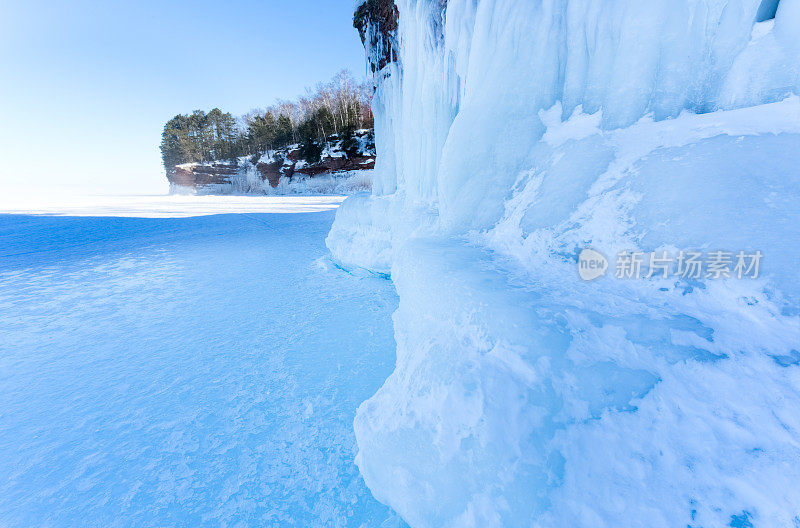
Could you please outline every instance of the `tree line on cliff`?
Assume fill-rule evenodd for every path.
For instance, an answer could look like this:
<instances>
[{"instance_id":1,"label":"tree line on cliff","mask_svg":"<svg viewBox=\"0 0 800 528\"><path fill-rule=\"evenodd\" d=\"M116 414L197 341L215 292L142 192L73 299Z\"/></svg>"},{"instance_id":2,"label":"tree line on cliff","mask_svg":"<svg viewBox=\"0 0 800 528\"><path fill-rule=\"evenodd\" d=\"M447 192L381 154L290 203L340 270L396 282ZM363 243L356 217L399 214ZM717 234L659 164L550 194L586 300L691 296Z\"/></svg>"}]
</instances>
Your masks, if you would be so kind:
<instances>
[{"instance_id":1,"label":"tree line on cliff","mask_svg":"<svg viewBox=\"0 0 800 528\"><path fill-rule=\"evenodd\" d=\"M281 101L265 109L255 109L238 118L217 108L207 112L196 110L189 114L179 114L168 121L163 130L160 148L165 169L170 171L178 164L233 159L243 156L259 156L266 152L295 144L300 144L300 155L310 163L318 161L326 143L333 135L346 140L358 129L374 127L370 108L372 89L369 85L356 82L348 71L342 71L329 82L320 84L295 101Z\"/></svg>"}]
</instances>

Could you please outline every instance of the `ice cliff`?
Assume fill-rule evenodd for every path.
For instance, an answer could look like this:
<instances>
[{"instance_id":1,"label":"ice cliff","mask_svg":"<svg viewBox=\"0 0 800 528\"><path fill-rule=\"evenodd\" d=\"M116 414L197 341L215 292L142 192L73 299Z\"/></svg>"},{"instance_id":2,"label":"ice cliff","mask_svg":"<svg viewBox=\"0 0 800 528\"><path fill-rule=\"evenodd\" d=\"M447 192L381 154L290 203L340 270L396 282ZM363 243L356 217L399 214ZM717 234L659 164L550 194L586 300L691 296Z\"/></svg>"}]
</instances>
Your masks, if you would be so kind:
<instances>
[{"instance_id":1,"label":"ice cliff","mask_svg":"<svg viewBox=\"0 0 800 528\"><path fill-rule=\"evenodd\" d=\"M415 527L571 526L800 527L800 97L800 0L395 0L369 0L360 4L357 18L374 72L377 163L372 196L349 198L340 210L326 243L342 264L391 274L401 300L395 319L397 368L378 393L361 406L356 421L359 468L373 493ZM654 276L628 280L614 277L614 258L623 253L760 252L765 256L758 278ZM588 283L578 276L576 257L586 247L607 256L612 266L605 277Z\"/></svg>"}]
</instances>

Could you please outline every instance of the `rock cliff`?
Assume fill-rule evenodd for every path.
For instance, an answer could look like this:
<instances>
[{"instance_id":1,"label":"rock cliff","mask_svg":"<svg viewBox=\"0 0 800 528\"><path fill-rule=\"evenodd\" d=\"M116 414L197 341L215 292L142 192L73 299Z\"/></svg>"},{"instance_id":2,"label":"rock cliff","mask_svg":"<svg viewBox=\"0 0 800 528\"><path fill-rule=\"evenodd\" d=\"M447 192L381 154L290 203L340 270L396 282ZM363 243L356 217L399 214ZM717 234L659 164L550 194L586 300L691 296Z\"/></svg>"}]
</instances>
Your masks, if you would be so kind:
<instances>
[{"instance_id":1,"label":"rock cliff","mask_svg":"<svg viewBox=\"0 0 800 528\"><path fill-rule=\"evenodd\" d=\"M339 137L333 136L322 152L319 161L310 163L301 158L301 150L299 145L293 145L258 156L244 157L233 160L218 160L200 163L190 163L178 165L166 173L174 192L196 192L204 194L221 194L257 192L278 188L282 180L288 183L294 180L312 178L328 175L334 178L338 175L344 177L355 171L371 171L375 165L375 153L374 132L370 130L360 130L355 133L354 142L347 148Z\"/></svg>"}]
</instances>

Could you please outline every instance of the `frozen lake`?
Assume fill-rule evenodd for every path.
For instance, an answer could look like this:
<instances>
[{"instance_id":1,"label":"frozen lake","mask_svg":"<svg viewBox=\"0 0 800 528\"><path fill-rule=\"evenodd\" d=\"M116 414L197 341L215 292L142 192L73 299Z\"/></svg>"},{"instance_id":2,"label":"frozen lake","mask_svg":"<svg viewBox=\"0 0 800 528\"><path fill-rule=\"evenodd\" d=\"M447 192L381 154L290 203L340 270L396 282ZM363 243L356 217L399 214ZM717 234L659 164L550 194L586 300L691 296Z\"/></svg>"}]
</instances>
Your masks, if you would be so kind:
<instances>
[{"instance_id":1,"label":"frozen lake","mask_svg":"<svg viewBox=\"0 0 800 528\"><path fill-rule=\"evenodd\" d=\"M356 450L352 423L358 405L376 391L394 368L394 345L391 316L398 303L391 283L381 278L349 275L330 263L324 243L334 211L295 214L249 213L178 218L0 215L0 525L7 527L54 526L395 526L391 513L371 496L352 461ZM188 216L169 211L174 198L165 206L144 206L151 214L129 209L126 216ZM335 208L335 200L310 206ZM280 210L257 206L253 210Z\"/></svg>"},{"instance_id":2,"label":"frozen lake","mask_svg":"<svg viewBox=\"0 0 800 528\"><path fill-rule=\"evenodd\" d=\"M12 192L0 195L0 213L69 216L162 218L179 218L220 214L243 213L299 213L335 210L344 200L344 196L300 196L296 195L280 196L205 196L183 195L126 195L122 194L90 195L78 193L40 193L22 192L17 194Z\"/></svg>"}]
</instances>

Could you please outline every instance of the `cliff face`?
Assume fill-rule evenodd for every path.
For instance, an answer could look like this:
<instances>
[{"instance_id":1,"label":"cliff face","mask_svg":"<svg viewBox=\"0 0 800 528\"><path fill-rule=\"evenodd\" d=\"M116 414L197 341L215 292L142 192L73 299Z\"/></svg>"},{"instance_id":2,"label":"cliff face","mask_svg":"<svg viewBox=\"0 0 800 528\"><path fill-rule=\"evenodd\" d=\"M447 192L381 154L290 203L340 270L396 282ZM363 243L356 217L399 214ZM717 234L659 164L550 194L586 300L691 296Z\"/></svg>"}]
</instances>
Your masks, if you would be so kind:
<instances>
[{"instance_id":1,"label":"cliff face","mask_svg":"<svg viewBox=\"0 0 800 528\"><path fill-rule=\"evenodd\" d=\"M354 27L358 30L366 50L369 68L373 74L382 69L388 64L397 61L397 35L399 16L398 9L393 0L367 0L357 7L354 17Z\"/></svg>"},{"instance_id":2,"label":"cliff face","mask_svg":"<svg viewBox=\"0 0 800 528\"><path fill-rule=\"evenodd\" d=\"M186 188L195 189L212 185L222 185L230 183L230 179L238 173L238 166L231 162L215 162L206 163L192 163L179 165L167 173L167 177L170 183L177 186Z\"/></svg>"},{"instance_id":3,"label":"cliff face","mask_svg":"<svg viewBox=\"0 0 800 528\"><path fill-rule=\"evenodd\" d=\"M299 145L294 145L268 153L257 159L243 157L236 160L229 160L182 164L167 172L167 179L173 187L180 190L207 194L239 192L257 192L268 187L277 189L282 180L287 181L329 175L334 177L339 173L372 170L375 165L375 155L374 134L372 130L360 130L355 135L355 142L347 149L337 137L323 150L319 162L309 163L302 159Z\"/></svg>"}]
</instances>

